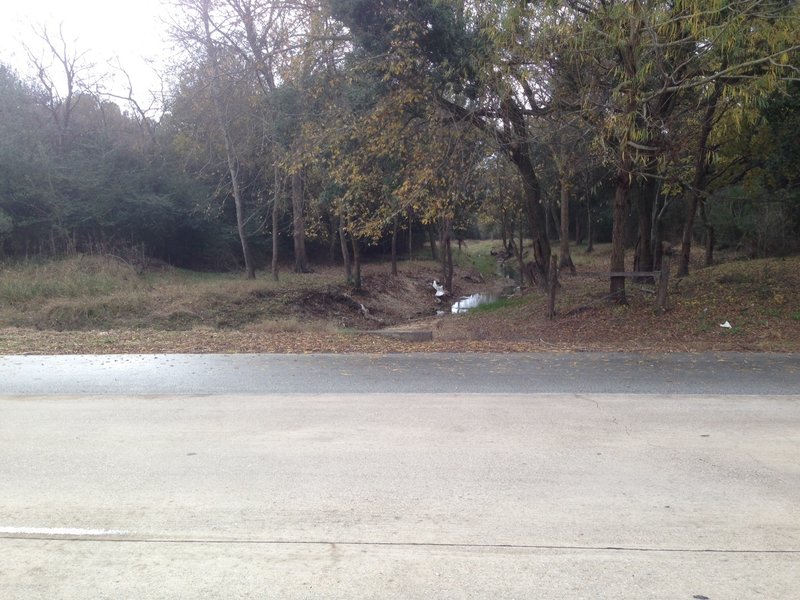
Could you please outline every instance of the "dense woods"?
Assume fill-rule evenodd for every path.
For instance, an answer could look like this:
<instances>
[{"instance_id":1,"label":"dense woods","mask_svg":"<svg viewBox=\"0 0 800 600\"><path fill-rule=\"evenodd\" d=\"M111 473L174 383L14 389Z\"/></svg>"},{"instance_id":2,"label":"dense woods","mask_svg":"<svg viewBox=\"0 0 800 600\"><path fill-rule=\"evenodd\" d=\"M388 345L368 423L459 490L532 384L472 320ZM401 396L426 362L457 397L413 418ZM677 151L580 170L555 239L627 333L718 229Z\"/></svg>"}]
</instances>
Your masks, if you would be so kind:
<instances>
[{"instance_id":1,"label":"dense woods","mask_svg":"<svg viewBox=\"0 0 800 600\"><path fill-rule=\"evenodd\" d=\"M800 9L795 2L776 0L713 1L579 0L563 2L465 2L457 0L323 0L304 3L248 0L182 0L176 4L172 34L177 49L167 94L153 107L101 92L79 50L44 32L51 55L22 74L0 65L0 260L85 251L157 259L196 269L244 269L249 278L266 269L277 279L280 265L304 273L317 261L340 261L353 284L359 287L362 256L376 250L396 257L426 243L441 258L447 286L452 275L451 243L468 236L496 236L517 257L530 285L544 284L555 252L562 268L571 268L570 244L590 251L594 241L612 242L611 271L658 269L666 242L675 247L680 274L688 272L690 247L703 243L709 265L717 248L734 247L753 257L797 251L800 234L800 154L795 138L800 126ZM610 285L613 298L625 302L625 279L614 277Z\"/></svg>"}]
</instances>

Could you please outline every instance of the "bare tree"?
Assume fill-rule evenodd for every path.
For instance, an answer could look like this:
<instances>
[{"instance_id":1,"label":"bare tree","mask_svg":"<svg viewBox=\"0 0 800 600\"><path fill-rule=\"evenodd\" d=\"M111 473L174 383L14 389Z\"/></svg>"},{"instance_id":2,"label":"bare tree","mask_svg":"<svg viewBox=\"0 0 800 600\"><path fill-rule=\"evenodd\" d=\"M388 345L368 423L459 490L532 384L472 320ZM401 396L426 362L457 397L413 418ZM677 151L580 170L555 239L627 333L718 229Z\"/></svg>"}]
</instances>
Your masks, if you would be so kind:
<instances>
[{"instance_id":1,"label":"bare tree","mask_svg":"<svg viewBox=\"0 0 800 600\"><path fill-rule=\"evenodd\" d=\"M264 135L270 147L269 155L274 169L278 168L289 172L286 176L291 183L293 235L296 272L308 272L308 263L305 245L304 180L303 169L295 164L285 165L287 161L297 163L292 139L286 139L286 132L280 132L275 122L289 118L287 114L277 114L286 107L277 106L275 95L280 80L287 81L292 78L293 61L299 64L305 74L316 59L309 40L308 14L313 11L314 7L281 1L233 0L217 0L215 10L214 32L231 52L245 64L249 73L257 83L260 92L258 99L263 120ZM289 137L299 138L299 127ZM279 248L274 243L273 254ZM277 231L273 231L273 237L277 236Z\"/></svg>"},{"instance_id":2,"label":"bare tree","mask_svg":"<svg viewBox=\"0 0 800 600\"><path fill-rule=\"evenodd\" d=\"M233 135L230 117L226 111L220 53L220 39L222 35L213 17L214 6L211 0L183 0L180 5L186 13L189 23L186 27L174 29L174 34L189 52L193 53L207 77L208 90L215 120L223 142L228 174L230 179L231 190L234 200L237 226L247 278L255 278L255 268L246 230L246 219L239 172L240 168L240 159L236 142Z\"/></svg>"},{"instance_id":3,"label":"bare tree","mask_svg":"<svg viewBox=\"0 0 800 600\"><path fill-rule=\"evenodd\" d=\"M163 98L159 99L155 95L151 94L150 104L145 107L137 98L134 92L134 87L130 76L127 70L123 66L118 59L114 68L125 78L126 86L126 94L119 94L106 90L101 90L99 94L108 98L125 102L132 112L132 115L138 124L140 128L147 136L152 144L156 144L156 129L157 121L155 117L159 106L163 103Z\"/></svg>"},{"instance_id":4,"label":"bare tree","mask_svg":"<svg viewBox=\"0 0 800 600\"><path fill-rule=\"evenodd\" d=\"M74 110L82 97L89 94L93 86L89 77L94 65L88 61L88 53L77 49L76 44L68 42L64 33L63 25L59 25L57 34L53 34L44 26L33 28L37 38L44 43L45 51L42 55L30 46L24 46L28 58L35 71L41 94L41 103L49 113L56 131L56 147L60 152L64 149Z\"/></svg>"}]
</instances>

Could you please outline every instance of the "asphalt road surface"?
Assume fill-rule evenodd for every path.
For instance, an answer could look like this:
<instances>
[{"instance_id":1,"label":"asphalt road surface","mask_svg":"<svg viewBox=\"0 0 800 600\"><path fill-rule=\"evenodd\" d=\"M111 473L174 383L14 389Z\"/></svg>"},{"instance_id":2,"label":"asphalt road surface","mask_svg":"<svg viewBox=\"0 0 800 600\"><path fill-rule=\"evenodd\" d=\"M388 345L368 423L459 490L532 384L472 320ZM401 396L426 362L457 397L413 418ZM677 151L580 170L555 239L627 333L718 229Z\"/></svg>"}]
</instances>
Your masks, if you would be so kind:
<instances>
[{"instance_id":1,"label":"asphalt road surface","mask_svg":"<svg viewBox=\"0 0 800 600\"><path fill-rule=\"evenodd\" d=\"M637 354L615 353L540 354L419 354L359 355L185 355L178 354L77 356L0 356L0 394L106 394L357 393L546 393L775 394L800 393L800 354Z\"/></svg>"},{"instance_id":2,"label":"asphalt road surface","mask_svg":"<svg viewBox=\"0 0 800 600\"><path fill-rule=\"evenodd\" d=\"M0 370L0 598L530 598L797 599L800 584L800 357L789 355L582 355L550 355L1 357Z\"/></svg>"}]
</instances>

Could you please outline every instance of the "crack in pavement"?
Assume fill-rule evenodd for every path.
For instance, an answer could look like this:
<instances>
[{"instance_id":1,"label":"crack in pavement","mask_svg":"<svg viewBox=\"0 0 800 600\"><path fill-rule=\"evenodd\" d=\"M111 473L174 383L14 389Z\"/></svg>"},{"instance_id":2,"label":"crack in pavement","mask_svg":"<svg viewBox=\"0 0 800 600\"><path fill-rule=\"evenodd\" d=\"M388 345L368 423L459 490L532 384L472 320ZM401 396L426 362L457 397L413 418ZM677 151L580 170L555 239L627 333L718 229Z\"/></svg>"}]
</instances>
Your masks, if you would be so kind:
<instances>
[{"instance_id":1,"label":"crack in pavement","mask_svg":"<svg viewBox=\"0 0 800 600\"><path fill-rule=\"evenodd\" d=\"M574 398L588 402L593 403L599 412L602 413L604 417L616 426L621 426L625 432L629 437L631 434L628 425L619 421L616 416L607 412L596 398L591 398L581 394L574 394Z\"/></svg>"},{"instance_id":2,"label":"crack in pavement","mask_svg":"<svg viewBox=\"0 0 800 600\"><path fill-rule=\"evenodd\" d=\"M597 551L698 554L800 554L800 549L741 549L719 548L661 548L641 546L609 546L542 544L467 543L447 542L397 542L318 540L215 539L195 538L152 538L142 537L118 538L110 537L104 538L92 537L24 535L0 535L0 540L81 542L104 543L161 544L249 545L304 546L331 546L428 548L534 550Z\"/></svg>"}]
</instances>

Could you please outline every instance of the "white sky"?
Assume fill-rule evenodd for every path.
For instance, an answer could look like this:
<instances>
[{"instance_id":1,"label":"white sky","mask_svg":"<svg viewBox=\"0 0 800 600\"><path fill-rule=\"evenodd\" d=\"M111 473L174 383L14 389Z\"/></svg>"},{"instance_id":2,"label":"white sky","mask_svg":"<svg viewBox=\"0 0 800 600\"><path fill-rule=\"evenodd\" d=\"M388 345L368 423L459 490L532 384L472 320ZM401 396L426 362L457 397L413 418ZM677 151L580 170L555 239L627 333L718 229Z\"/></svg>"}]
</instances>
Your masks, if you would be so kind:
<instances>
[{"instance_id":1,"label":"white sky","mask_svg":"<svg viewBox=\"0 0 800 600\"><path fill-rule=\"evenodd\" d=\"M87 52L87 59L96 65L96 75L114 70L108 64L116 64L117 58L131 77L136 98L143 105L149 105L150 90L159 91L161 86L159 78L152 70L161 71L170 45L166 33L167 28L168 0L5 0L0 15L0 61L11 65L24 77L32 74L23 44L37 49L43 46L32 29L46 24L48 31L57 36L59 24L63 25L64 38L74 49ZM127 85L111 81L105 84L116 93L127 94Z\"/></svg>"}]
</instances>

